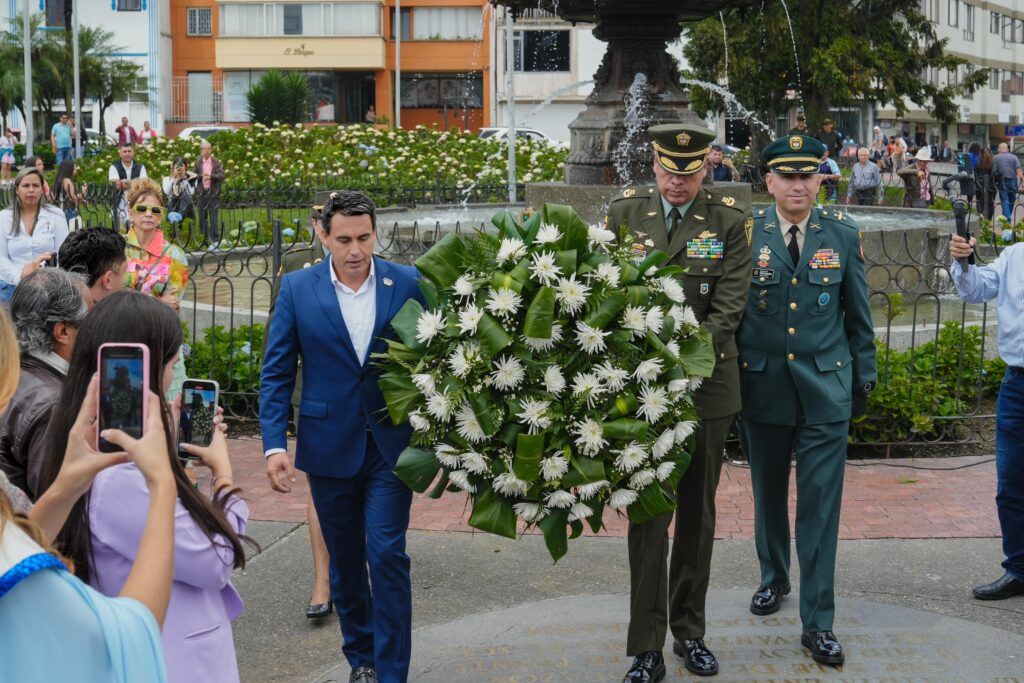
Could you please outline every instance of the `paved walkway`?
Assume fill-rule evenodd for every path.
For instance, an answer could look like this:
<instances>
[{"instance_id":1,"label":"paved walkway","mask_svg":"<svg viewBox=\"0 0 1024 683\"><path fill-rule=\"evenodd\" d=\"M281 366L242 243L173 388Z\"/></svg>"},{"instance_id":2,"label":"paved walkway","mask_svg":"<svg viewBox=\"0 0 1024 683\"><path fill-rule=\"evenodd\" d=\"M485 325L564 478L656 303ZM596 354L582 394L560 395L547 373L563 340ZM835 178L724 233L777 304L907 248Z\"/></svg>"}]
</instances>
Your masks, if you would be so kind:
<instances>
[{"instance_id":1,"label":"paved walkway","mask_svg":"<svg viewBox=\"0 0 1024 683\"><path fill-rule=\"evenodd\" d=\"M999 537L1000 533L995 507L995 464L985 457L961 457L938 459L859 461L847 465L840 533L842 539ZM254 439L238 439L230 441L236 481L250 505L252 520L304 522L308 489L301 473L293 493L286 495L272 491L264 472L264 464L259 441ZM727 463L724 467L717 498L718 519L716 539L749 539L753 537L753 505L748 468ZM416 530L476 532L466 524L470 511L464 495L446 493L440 500L432 500L420 495L415 496L411 516L411 528ZM624 537L627 526L626 519L607 514L603 536ZM795 485L791 484L791 508L795 507Z\"/></svg>"}]
</instances>

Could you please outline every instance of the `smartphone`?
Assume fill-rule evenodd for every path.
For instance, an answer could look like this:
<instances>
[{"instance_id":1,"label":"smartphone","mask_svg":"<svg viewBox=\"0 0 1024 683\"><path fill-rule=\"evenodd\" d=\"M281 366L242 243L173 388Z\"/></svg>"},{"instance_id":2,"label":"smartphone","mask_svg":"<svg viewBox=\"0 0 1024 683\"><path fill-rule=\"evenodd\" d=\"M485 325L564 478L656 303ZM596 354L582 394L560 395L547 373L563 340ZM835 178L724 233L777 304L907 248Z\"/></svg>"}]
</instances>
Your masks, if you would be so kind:
<instances>
[{"instance_id":1,"label":"smartphone","mask_svg":"<svg viewBox=\"0 0 1024 683\"><path fill-rule=\"evenodd\" d=\"M179 420L179 456L185 459L198 459L180 448L180 445L186 443L202 447L209 446L212 440L214 429L213 419L216 415L219 396L219 386L216 381L208 379L187 379L183 382Z\"/></svg>"},{"instance_id":2,"label":"smartphone","mask_svg":"<svg viewBox=\"0 0 1024 683\"><path fill-rule=\"evenodd\" d=\"M143 437L147 416L149 384L149 348L142 344L103 344L98 350L98 362L100 386L97 421L97 449L102 452L120 452L120 447L99 437L99 432L108 429L119 429L136 439Z\"/></svg>"}]
</instances>

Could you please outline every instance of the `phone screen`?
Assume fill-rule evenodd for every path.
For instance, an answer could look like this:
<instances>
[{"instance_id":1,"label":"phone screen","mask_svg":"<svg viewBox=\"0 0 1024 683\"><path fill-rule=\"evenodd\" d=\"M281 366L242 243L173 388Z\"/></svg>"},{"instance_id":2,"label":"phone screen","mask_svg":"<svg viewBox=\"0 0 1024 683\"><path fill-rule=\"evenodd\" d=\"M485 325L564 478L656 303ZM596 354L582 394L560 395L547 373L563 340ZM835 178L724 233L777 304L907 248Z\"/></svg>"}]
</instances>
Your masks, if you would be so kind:
<instances>
[{"instance_id":1,"label":"phone screen","mask_svg":"<svg viewBox=\"0 0 1024 683\"><path fill-rule=\"evenodd\" d=\"M216 415L218 386L214 381L186 380L183 385L181 401L181 410L179 420L179 443L187 443L198 446L205 447L211 443L214 429L213 420Z\"/></svg>"},{"instance_id":2,"label":"phone screen","mask_svg":"<svg viewBox=\"0 0 1024 683\"><path fill-rule=\"evenodd\" d=\"M118 428L137 440L143 433L144 377L146 372L143 348L124 346L124 347L113 346L102 349L100 356L100 383L99 431ZM104 452L117 452L121 448L100 438L99 442L100 450Z\"/></svg>"}]
</instances>

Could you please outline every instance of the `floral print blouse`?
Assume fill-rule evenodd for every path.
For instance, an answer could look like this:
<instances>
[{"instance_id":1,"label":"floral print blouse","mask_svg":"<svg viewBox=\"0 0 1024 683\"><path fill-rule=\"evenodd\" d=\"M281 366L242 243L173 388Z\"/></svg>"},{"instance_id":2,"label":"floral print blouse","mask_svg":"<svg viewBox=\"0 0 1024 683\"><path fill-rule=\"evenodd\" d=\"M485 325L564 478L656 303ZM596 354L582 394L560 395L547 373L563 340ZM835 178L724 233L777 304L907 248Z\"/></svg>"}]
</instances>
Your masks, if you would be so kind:
<instances>
[{"instance_id":1,"label":"floral print blouse","mask_svg":"<svg viewBox=\"0 0 1024 683\"><path fill-rule=\"evenodd\" d=\"M127 288L139 292L160 296L173 291L180 301L184 293L189 271L188 261L184 252L181 248L165 240L163 233L158 231L146 249L140 246L135 230L131 228L127 235L125 282Z\"/></svg>"}]
</instances>

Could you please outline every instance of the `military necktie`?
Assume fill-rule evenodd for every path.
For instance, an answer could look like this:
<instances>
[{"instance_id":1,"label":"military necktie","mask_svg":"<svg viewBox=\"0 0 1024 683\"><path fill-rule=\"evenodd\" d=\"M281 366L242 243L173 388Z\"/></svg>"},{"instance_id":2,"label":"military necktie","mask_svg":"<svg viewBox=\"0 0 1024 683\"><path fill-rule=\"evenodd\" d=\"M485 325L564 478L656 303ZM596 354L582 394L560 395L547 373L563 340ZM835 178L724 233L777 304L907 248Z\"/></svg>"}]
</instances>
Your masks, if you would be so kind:
<instances>
[{"instance_id":1,"label":"military necktie","mask_svg":"<svg viewBox=\"0 0 1024 683\"><path fill-rule=\"evenodd\" d=\"M794 268L796 268L799 262L800 255L800 251L797 238L799 231L799 227L793 224L788 232L790 239L788 245L788 251L792 261Z\"/></svg>"},{"instance_id":2,"label":"military necktie","mask_svg":"<svg viewBox=\"0 0 1024 683\"><path fill-rule=\"evenodd\" d=\"M673 207L670 211L668 215L668 219L669 219L667 227L670 236L672 234L682 216L677 207Z\"/></svg>"}]
</instances>

